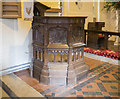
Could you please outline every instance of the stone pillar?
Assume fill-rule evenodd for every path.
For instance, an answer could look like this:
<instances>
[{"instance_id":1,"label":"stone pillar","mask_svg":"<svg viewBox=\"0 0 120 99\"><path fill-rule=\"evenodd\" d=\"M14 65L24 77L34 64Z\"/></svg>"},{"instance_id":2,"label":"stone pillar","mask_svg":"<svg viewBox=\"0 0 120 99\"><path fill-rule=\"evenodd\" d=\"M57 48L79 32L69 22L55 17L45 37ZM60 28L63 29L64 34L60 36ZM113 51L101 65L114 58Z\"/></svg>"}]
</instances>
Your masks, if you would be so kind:
<instances>
[{"instance_id":1,"label":"stone pillar","mask_svg":"<svg viewBox=\"0 0 120 99\"><path fill-rule=\"evenodd\" d=\"M120 32L120 10L116 10L116 32ZM117 35L115 41L114 45L120 45L120 37L118 36Z\"/></svg>"}]
</instances>

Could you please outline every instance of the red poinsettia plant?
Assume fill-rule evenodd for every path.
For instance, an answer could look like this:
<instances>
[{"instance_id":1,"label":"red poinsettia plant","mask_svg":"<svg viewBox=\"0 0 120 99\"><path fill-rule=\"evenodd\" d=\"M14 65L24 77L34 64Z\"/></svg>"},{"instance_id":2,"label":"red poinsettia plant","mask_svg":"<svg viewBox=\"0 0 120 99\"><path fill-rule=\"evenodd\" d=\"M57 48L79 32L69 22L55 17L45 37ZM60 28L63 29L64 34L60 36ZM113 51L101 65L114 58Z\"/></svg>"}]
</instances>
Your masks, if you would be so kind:
<instances>
[{"instance_id":1,"label":"red poinsettia plant","mask_svg":"<svg viewBox=\"0 0 120 99\"><path fill-rule=\"evenodd\" d=\"M112 9L116 9L114 10L120 9L120 0L105 0L106 2L104 6L104 9L105 7L108 11Z\"/></svg>"}]
</instances>

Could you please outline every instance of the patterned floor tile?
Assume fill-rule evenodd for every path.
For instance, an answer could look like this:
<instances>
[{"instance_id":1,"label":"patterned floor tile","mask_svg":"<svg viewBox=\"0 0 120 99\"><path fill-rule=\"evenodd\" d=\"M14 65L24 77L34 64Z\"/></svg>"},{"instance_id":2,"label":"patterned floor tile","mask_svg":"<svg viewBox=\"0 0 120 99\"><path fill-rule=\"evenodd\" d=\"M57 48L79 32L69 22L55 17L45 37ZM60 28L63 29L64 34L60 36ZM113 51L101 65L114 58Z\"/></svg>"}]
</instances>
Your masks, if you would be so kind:
<instances>
[{"instance_id":1,"label":"patterned floor tile","mask_svg":"<svg viewBox=\"0 0 120 99\"><path fill-rule=\"evenodd\" d=\"M102 83L107 91L108 92L118 92L118 83ZM112 87L111 88L111 86L112 86Z\"/></svg>"},{"instance_id":2,"label":"patterned floor tile","mask_svg":"<svg viewBox=\"0 0 120 99\"><path fill-rule=\"evenodd\" d=\"M52 95L52 92L50 92L45 95Z\"/></svg>"},{"instance_id":3,"label":"patterned floor tile","mask_svg":"<svg viewBox=\"0 0 120 99\"><path fill-rule=\"evenodd\" d=\"M107 74L101 77L99 78L102 80L116 80L116 78L111 74ZM108 77L109 78L104 78L106 77ZM105 76L105 77L104 77L104 76Z\"/></svg>"},{"instance_id":4,"label":"patterned floor tile","mask_svg":"<svg viewBox=\"0 0 120 99\"><path fill-rule=\"evenodd\" d=\"M88 91L88 92L92 91L96 92L100 92L100 89L96 83L91 83L82 88L82 91Z\"/></svg>"},{"instance_id":5,"label":"patterned floor tile","mask_svg":"<svg viewBox=\"0 0 120 99\"><path fill-rule=\"evenodd\" d=\"M109 92L110 96L120 97L120 92Z\"/></svg>"},{"instance_id":6,"label":"patterned floor tile","mask_svg":"<svg viewBox=\"0 0 120 99\"><path fill-rule=\"evenodd\" d=\"M76 95L68 95L70 96L66 96L69 97L76 97Z\"/></svg>"},{"instance_id":7,"label":"patterned floor tile","mask_svg":"<svg viewBox=\"0 0 120 99\"><path fill-rule=\"evenodd\" d=\"M102 83L102 81L100 80L95 80L96 83Z\"/></svg>"},{"instance_id":8,"label":"patterned floor tile","mask_svg":"<svg viewBox=\"0 0 120 99\"><path fill-rule=\"evenodd\" d=\"M69 87L63 86L49 86L40 84L40 85L32 86L32 87L45 96L50 98L51 97L77 97L77 99L82 99L82 97L92 97L90 98L97 97L101 97L107 99L112 99L109 97L118 97L120 94L120 75L119 77L120 73L119 71L120 69L118 66L114 65L104 62L97 61L87 58L85 59L87 64L91 67L90 68L89 73L87 78L86 78L74 85ZM28 80L25 80L26 77L23 77L27 74L25 72L24 75L20 74L17 75L29 84L30 84L33 82L29 83ZM27 75L28 77L28 74ZM42 87L43 86L45 87Z\"/></svg>"},{"instance_id":9,"label":"patterned floor tile","mask_svg":"<svg viewBox=\"0 0 120 99\"><path fill-rule=\"evenodd\" d=\"M111 95L107 92L103 92L101 93L105 96L109 96Z\"/></svg>"},{"instance_id":10,"label":"patterned floor tile","mask_svg":"<svg viewBox=\"0 0 120 99\"><path fill-rule=\"evenodd\" d=\"M96 96L100 96L98 95L102 96L102 93L100 92L95 92L97 91L93 92L94 91L89 92L85 91L87 92L83 91L83 95L89 95Z\"/></svg>"},{"instance_id":11,"label":"patterned floor tile","mask_svg":"<svg viewBox=\"0 0 120 99\"><path fill-rule=\"evenodd\" d=\"M83 95L82 91L76 91L76 95Z\"/></svg>"}]
</instances>

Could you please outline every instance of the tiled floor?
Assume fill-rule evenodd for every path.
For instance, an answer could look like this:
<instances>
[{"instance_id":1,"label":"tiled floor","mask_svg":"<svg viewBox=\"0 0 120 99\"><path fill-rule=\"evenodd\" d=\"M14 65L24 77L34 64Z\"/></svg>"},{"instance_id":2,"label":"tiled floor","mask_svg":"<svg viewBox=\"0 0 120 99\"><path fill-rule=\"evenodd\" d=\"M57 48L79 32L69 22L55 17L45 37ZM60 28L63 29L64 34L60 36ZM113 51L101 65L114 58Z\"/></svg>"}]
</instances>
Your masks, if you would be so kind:
<instances>
[{"instance_id":1,"label":"tiled floor","mask_svg":"<svg viewBox=\"0 0 120 99\"><path fill-rule=\"evenodd\" d=\"M120 66L115 65L100 61L91 59L89 58L85 58L85 62L90 66L90 70L87 78L85 78L81 81L76 84L76 85L69 87L61 86L51 85L47 85L41 84L35 79L30 77L29 75L29 71L27 70L22 71L15 73L18 76L35 89L46 97L78 97L76 98L83 97L103 97L107 98L114 97L120 97Z\"/></svg>"}]
</instances>

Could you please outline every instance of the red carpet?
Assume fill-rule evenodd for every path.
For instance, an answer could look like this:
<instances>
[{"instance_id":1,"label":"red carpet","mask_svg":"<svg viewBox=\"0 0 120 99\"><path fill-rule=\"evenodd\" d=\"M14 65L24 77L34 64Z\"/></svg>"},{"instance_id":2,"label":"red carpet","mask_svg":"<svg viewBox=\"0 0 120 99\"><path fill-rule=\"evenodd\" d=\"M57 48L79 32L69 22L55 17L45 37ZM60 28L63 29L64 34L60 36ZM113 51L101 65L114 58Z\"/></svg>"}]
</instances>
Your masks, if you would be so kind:
<instances>
[{"instance_id":1,"label":"red carpet","mask_svg":"<svg viewBox=\"0 0 120 99\"><path fill-rule=\"evenodd\" d=\"M120 53L118 52L117 52L110 50L104 50L104 51L90 48L84 47L84 52L85 52L98 55L101 56L108 57L114 59L120 60Z\"/></svg>"}]
</instances>

